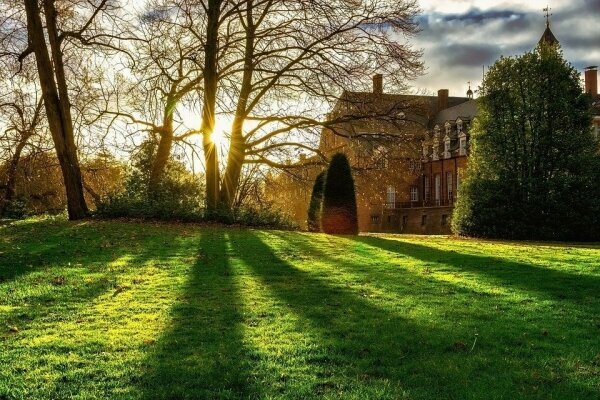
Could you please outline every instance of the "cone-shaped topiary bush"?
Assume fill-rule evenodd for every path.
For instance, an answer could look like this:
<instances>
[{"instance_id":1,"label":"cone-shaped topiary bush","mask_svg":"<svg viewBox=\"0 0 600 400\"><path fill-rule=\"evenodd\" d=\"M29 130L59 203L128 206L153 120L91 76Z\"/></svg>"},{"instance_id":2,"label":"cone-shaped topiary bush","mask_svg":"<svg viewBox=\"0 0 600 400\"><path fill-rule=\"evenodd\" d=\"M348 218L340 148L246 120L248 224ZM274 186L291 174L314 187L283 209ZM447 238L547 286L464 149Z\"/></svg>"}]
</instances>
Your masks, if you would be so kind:
<instances>
[{"instance_id":1,"label":"cone-shaped topiary bush","mask_svg":"<svg viewBox=\"0 0 600 400\"><path fill-rule=\"evenodd\" d=\"M323 195L324 186L325 182L325 171L324 171L317 175L314 183L311 198L308 209L307 220L307 225L310 232L320 232L320 218Z\"/></svg>"},{"instance_id":2,"label":"cone-shaped topiary bush","mask_svg":"<svg viewBox=\"0 0 600 400\"><path fill-rule=\"evenodd\" d=\"M358 233L358 228L357 209L354 183L350 166L347 157L341 153L337 153L332 158L326 176L323 197L323 201L321 215L321 227L323 232L331 234L350 234L354 235Z\"/></svg>"}]
</instances>

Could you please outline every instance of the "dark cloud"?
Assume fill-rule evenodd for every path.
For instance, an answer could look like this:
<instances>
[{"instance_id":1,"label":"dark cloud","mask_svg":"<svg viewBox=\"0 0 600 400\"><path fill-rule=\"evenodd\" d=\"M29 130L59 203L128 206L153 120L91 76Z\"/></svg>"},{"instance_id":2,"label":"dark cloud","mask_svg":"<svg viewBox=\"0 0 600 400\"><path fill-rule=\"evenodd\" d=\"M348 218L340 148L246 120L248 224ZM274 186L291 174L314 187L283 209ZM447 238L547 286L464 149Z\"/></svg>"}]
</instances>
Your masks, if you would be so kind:
<instances>
[{"instance_id":1,"label":"dark cloud","mask_svg":"<svg viewBox=\"0 0 600 400\"><path fill-rule=\"evenodd\" d=\"M472 7L463 13L443 13L435 10L419 16L417 20L422 30L415 44L424 49L424 60L428 69L428 75L418 80L417 86L432 90L443 85L459 92L463 91L464 82L481 76L482 65L492 65L501 55L508 56L521 54L534 48L545 30L545 20L541 9L536 11L527 5L484 9ZM597 19L600 14L600 0L573 0L556 5L551 22L551 28L561 44L566 58L579 70L590 64L600 64L600 24ZM456 87L451 86L456 82Z\"/></svg>"},{"instance_id":2,"label":"dark cloud","mask_svg":"<svg viewBox=\"0 0 600 400\"><path fill-rule=\"evenodd\" d=\"M455 65L471 67L486 65L489 65L495 61L499 52L499 47L492 45L479 44L471 45L472 44L462 45L457 43L444 46L441 54L442 61L444 65Z\"/></svg>"},{"instance_id":3,"label":"dark cloud","mask_svg":"<svg viewBox=\"0 0 600 400\"><path fill-rule=\"evenodd\" d=\"M466 21L470 23L483 23L488 20L499 19L518 19L523 18L526 14L521 12L517 12L513 10L495 10L483 11L475 8L471 8L470 10L465 13L461 14L448 14L443 16L443 20L448 21L452 21L456 20L461 21Z\"/></svg>"}]
</instances>

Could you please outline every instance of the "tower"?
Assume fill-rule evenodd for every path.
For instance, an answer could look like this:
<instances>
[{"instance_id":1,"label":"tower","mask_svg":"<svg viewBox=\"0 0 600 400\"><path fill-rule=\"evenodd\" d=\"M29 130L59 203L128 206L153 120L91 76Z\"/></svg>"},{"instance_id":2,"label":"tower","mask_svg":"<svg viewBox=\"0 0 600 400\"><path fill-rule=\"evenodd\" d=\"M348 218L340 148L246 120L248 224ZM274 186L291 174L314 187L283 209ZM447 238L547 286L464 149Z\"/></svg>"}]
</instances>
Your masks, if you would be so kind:
<instances>
[{"instance_id":1,"label":"tower","mask_svg":"<svg viewBox=\"0 0 600 400\"><path fill-rule=\"evenodd\" d=\"M554 14L550 14L551 8L547 6L547 7L543 9L546 20L546 28L543 34L538 43L538 45L558 45L560 41L558 41L553 33L550 28L550 17Z\"/></svg>"}]
</instances>

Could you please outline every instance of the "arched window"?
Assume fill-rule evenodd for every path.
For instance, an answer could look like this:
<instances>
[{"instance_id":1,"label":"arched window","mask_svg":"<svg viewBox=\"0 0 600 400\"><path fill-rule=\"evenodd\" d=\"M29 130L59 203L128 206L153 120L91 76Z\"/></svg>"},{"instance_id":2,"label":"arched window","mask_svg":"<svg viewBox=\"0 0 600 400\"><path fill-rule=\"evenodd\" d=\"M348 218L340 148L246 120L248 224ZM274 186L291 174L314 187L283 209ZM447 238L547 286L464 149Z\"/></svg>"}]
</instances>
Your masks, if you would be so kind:
<instances>
[{"instance_id":1,"label":"arched window","mask_svg":"<svg viewBox=\"0 0 600 400\"><path fill-rule=\"evenodd\" d=\"M395 209L396 195L396 191L394 187L393 186L389 186L387 187L386 200L386 208L389 209Z\"/></svg>"}]
</instances>

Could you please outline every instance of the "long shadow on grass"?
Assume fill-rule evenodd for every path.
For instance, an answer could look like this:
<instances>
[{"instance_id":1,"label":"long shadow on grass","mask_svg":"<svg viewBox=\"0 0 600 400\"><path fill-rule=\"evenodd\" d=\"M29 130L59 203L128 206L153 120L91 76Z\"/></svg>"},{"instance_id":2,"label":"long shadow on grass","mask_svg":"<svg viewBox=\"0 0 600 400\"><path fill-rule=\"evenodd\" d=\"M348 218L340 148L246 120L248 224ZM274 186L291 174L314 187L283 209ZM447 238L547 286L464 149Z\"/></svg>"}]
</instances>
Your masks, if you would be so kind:
<instances>
[{"instance_id":1,"label":"long shadow on grass","mask_svg":"<svg viewBox=\"0 0 600 400\"><path fill-rule=\"evenodd\" d=\"M497 333L502 344L496 344L494 329L485 327L482 333L488 343L482 344L471 354L461 341L470 341L469 332L450 321L445 325L442 318L429 325L428 318L419 318L418 323L400 316L404 310L378 304L376 299L367 300L342 285L354 276L368 277L368 267L362 266L360 257L351 261L339 259L311 244L305 236L270 233L269 236L279 237L305 252L327 264L314 273L301 270L278 257L276 253L259 234L250 234L238 239L241 258L263 282L266 288L308 322L306 330L316 330L322 337L321 347L326 348L328 356L312 359L316 371L325 362L331 372L332 389L338 389L340 393L357 392L367 394L374 388L378 398L400 396L399 387L407 389L413 398L484 398L491 393L501 393L508 398L538 394L539 380L531 377L531 369L540 368L539 360L527 363L528 350L522 347L519 330ZM591 386L582 384L570 376L559 379L550 379L547 384L548 393L569 394L574 397L585 398L593 393ZM414 281L415 275L408 271L388 273L380 269L370 277L378 285L386 286L388 290L396 291L404 282ZM440 254L429 255L430 248L420 246L403 254L432 261L440 261ZM375 238L359 238L355 240L390 251L402 252L394 242L385 247ZM337 269L348 273L346 277L328 279L326 273L335 273ZM497 324L514 324L519 322L495 317L492 312L488 317L498 318ZM562 274L554 279L572 279L568 274ZM528 265L513 264L509 268L532 267ZM592 280L586 289L591 291L596 281ZM353 238L337 238L341 241L351 242ZM540 287L548 292L547 282ZM252 254L242 249L254 248ZM508 352L503 346L515 347ZM310 259L304 259L303 265L308 265ZM439 283L435 286L453 286ZM512 276L507 272L500 277ZM539 339L535 344L544 345ZM348 377L357 377L352 382ZM475 258L470 262L480 261Z\"/></svg>"},{"instance_id":2,"label":"long shadow on grass","mask_svg":"<svg viewBox=\"0 0 600 400\"><path fill-rule=\"evenodd\" d=\"M111 229L112 225L96 224L86 222L82 223L36 221L25 224L4 227L2 233L8 237L0 246L0 284L13 280L23 275L50 267L60 267L96 264L107 264L125 255L131 255L132 251L131 247L132 242L124 229Z\"/></svg>"},{"instance_id":3,"label":"long shadow on grass","mask_svg":"<svg viewBox=\"0 0 600 400\"><path fill-rule=\"evenodd\" d=\"M243 342L241 303L229 259L227 239L221 229L206 229L200 238L198 261L191 267L179 303L172 308L170 325L155 344L146 362L147 372L141 383L145 399L202 399L225 398L248 398L251 391L249 372L252 368L250 357Z\"/></svg>"},{"instance_id":4,"label":"long shadow on grass","mask_svg":"<svg viewBox=\"0 0 600 400\"><path fill-rule=\"evenodd\" d=\"M88 306L96 298L110 291L116 291L119 275L128 269L130 264L144 265L149 260L156 262L161 260L165 248L172 251L179 248L179 244L174 242L167 247L164 242L165 236L156 235L143 238L143 245L135 248L136 240L131 239L131 231L112 224L101 224L37 221L21 226L10 226L11 238L3 244L0 250L5 249L0 256L0 305L15 306L13 311L2 313L0 323L15 325L23 329L49 315L60 313L73 313ZM113 267L111 263L123 259L123 265ZM26 275L40 273L30 277Z\"/></svg>"},{"instance_id":5,"label":"long shadow on grass","mask_svg":"<svg viewBox=\"0 0 600 400\"><path fill-rule=\"evenodd\" d=\"M405 384L409 385L412 378L418 376L421 383L437 388L441 382L452 385L447 376L426 375L423 367L411 371L420 361L427 362L441 356L454 361L461 356L452 350L450 333L436 327L419 325L410 320L389 311L339 285L329 282L327 278L301 270L278 257L272 248L255 233L249 231L236 238L238 253L236 254L261 282L269 292L289 307L290 311L298 315L306 325L307 332L316 332L321 341L315 344L320 348L313 357L308 357L306 362L313 363L311 370L321 372L320 380L308 396L333 395L337 393L362 393L365 397L374 396L378 398L401 397Z\"/></svg>"},{"instance_id":6,"label":"long shadow on grass","mask_svg":"<svg viewBox=\"0 0 600 400\"><path fill-rule=\"evenodd\" d=\"M548 296L554 299L578 302L587 298L595 298L600 291L600 278L588 275L579 275L526 263L513 262L499 258L460 253L408 242L374 237L357 237L352 240L390 252L428 262L447 265L458 270L466 271L491 278L504 286L516 288Z\"/></svg>"}]
</instances>

